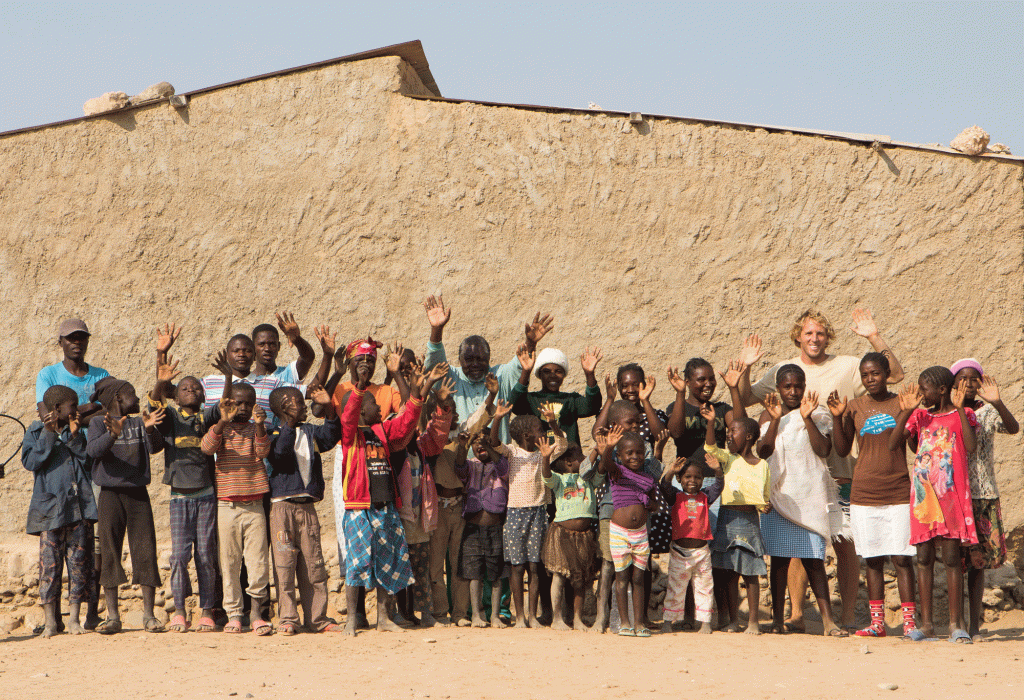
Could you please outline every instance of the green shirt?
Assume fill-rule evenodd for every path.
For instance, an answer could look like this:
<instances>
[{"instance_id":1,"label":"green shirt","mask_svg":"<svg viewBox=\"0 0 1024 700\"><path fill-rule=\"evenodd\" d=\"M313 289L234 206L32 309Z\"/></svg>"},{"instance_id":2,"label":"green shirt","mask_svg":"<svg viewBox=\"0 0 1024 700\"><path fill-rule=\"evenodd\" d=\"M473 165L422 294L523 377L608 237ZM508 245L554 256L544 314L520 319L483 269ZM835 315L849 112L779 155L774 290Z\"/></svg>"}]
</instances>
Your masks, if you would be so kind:
<instances>
[{"instance_id":1,"label":"green shirt","mask_svg":"<svg viewBox=\"0 0 1024 700\"><path fill-rule=\"evenodd\" d=\"M552 472L551 476L544 479L544 484L553 491L556 508L555 523L578 518L597 518L597 504L594 491L594 483L589 479L585 479L578 474L569 473L563 474ZM593 478L599 484L604 481L605 476L595 472Z\"/></svg>"},{"instance_id":2,"label":"green shirt","mask_svg":"<svg viewBox=\"0 0 1024 700\"><path fill-rule=\"evenodd\" d=\"M540 410L541 405L549 402L553 405L559 424L569 443L581 444L577 422L578 419L598 415L602 406L602 396L597 384L593 387L588 386L582 395L576 392L528 392L528 388L517 382L510 393L509 400L512 404L512 412L517 415L533 414L543 421Z\"/></svg>"}]
</instances>

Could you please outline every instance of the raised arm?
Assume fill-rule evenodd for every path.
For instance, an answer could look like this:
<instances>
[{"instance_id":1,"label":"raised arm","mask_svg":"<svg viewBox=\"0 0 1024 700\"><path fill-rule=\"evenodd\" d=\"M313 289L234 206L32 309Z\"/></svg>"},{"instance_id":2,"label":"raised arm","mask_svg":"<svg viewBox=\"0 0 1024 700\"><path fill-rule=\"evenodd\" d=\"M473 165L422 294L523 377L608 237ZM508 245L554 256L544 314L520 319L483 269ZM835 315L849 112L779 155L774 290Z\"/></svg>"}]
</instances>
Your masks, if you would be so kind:
<instances>
[{"instance_id":1,"label":"raised arm","mask_svg":"<svg viewBox=\"0 0 1024 700\"><path fill-rule=\"evenodd\" d=\"M874 350L883 354L888 358L890 367L890 375L887 381L888 384L897 384L904 380L905 374L901 364L886 342L881 336L872 315L869 310L857 308L852 313L853 323L850 329L859 336L866 338Z\"/></svg>"},{"instance_id":2,"label":"raised arm","mask_svg":"<svg viewBox=\"0 0 1024 700\"><path fill-rule=\"evenodd\" d=\"M402 344L398 343L392 351L389 345L389 351L385 362L388 372L388 377L393 378L403 404L407 401L410 395L410 388L400 370L401 359L404 351Z\"/></svg>"},{"instance_id":3,"label":"raised arm","mask_svg":"<svg viewBox=\"0 0 1024 700\"><path fill-rule=\"evenodd\" d=\"M1019 432L1020 427L1018 422L1002 401L997 382L991 375L986 374L982 379L978 391L978 396L989 403L997 410L1003 423L1003 428L1007 434L1015 434Z\"/></svg>"},{"instance_id":4,"label":"raised arm","mask_svg":"<svg viewBox=\"0 0 1024 700\"><path fill-rule=\"evenodd\" d=\"M451 307L446 308L443 299L443 294L436 297L430 295L423 304L430 327L430 335L429 339L430 343L439 344L443 344L443 334L444 328L451 318Z\"/></svg>"},{"instance_id":5,"label":"raised arm","mask_svg":"<svg viewBox=\"0 0 1024 700\"><path fill-rule=\"evenodd\" d=\"M500 427L502 419L511 411L511 406L500 400L498 400L495 408L495 412L491 422L490 437L491 445L497 450L503 454L507 452L501 442L500 435Z\"/></svg>"},{"instance_id":6,"label":"raised arm","mask_svg":"<svg viewBox=\"0 0 1024 700\"><path fill-rule=\"evenodd\" d=\"M639 390L639 397L648 425L651 435L658 436L665 430L667 426L663 425L650 399L656 387L656 378L652 375L648 381L641 383Z\"/></svg>"},{"instance_id":7,"label":"raised arm","mask_svg":"<svg viewBox=\"0 0 1024 700\"><path fill-rule=\"evenodd\" d=\"M766 396L762 404L765 410L758 422L763 424L768 421L768 428L764 432L757 444L757 455L762 459L767 459L774 451L776 438L779 424L782 414L782 408L777 394L772 393Z\"/></svg>"},{"instance_id":8,"label":"raised arm","mask_svg":"<svg viewBox=\"0 0 1024 700\"><path fill-rule=\"evenodd\" d=\"M160 405L170 393L173 387L173 380L179 376L181 372L177 370L179 362L165 353L157 352L157 380L149 396L155 404Z\"/></svg>"},{"instance_id":9,"label":"raised arm","mask_svg":"<svg viewBox=\"0 0 1024 700\"><path fill-rule=\"evenodd\" d=\"M554 328L554 317L549 313L542 314L537 312L532 322L526 323L524 333L526 347L531 352L535 352L538 344L541 339Z\"/></svg>"},{"instance_id":10,"label":"raised arm","mask_svg":"<svg viewBox=\"0 0 1024 700\"><path fill-rule=\"evenodd\" d=\"M700 406L699 411L701 417L705 419L706 423L705 438L705 446L716 446L715 425L716 414L714 408L709 402Z\"/></svg>"},{"instance_id":11,"label":"raised arm","mask_svg":"<svg viewBox=\"0 0 1024 700\"><path fill-rule=\"evenodd\" d=\"M976 429L965 412L965 399L968 379L962 378L953 388L951 392L951 400L956 409L960 419L962 433L965 446L968 453L975 453L977 449Z\"/></svg>"},{"instance_id":12,"label":"raised arm","mask_svg":"<svg viewBox=\"0 0 1024 700\"><path fill-rule=\"evenodd\" d=\"M840 398L838 390L834 390L827 399L827 407L833 417L832 443L837 455L844 458L850 454L854 437L854 428L852 418L847 412L848 400L845 396Z\"/></svg>"},{"instance_id":13,"label":"raised arm","mask_svg":"<svg viewBox=\"0 0 1024 700\"><path fill-rule=\"evenodd\" d=\"M910 384L903 387L899 393L900 412L895 419L895 426L890 436L889 445L889 450L896 450L900 448L901 443L905 440L913 453L917 451L916 431L906 429L908 420L923 400L923 395L918 384Z\"/></svg>"},{"instance_id":14,"label":"raised arm","mask_svg":"<svg viewBox=\"0 0 1024 700\"><path fill-rule=\"evenodd\" d=\"M610 375L606 373L604 380L606 389L606 396L602 407L592 427L592 438L597 436L597 431L607 426L607 417L611 404L614 402L617 390L615 382L611 379Z\"/></svg>"},{"instance_id":15,"label":"raised arm","mask_svg":"<svg viewBox=\"0 0 1024 700\"><path fill-rule=\"evenodd\" d=\"M822 434L811 416L818 405L819 396L817 392L806 391L802 399L799 410L809 437L812 449L817 456L823 459L827 458L831 451L831 442L826 436Z\"/></svg>"},{"instance_id":16,"label":"raised arm","mask_svg":"<svg viewBox=\"0 0 1024 700\"><path fill-rule=\"evenodd\" d=\"M299 355L296 365L296 373L299 379L303 379L315 361L315 353L312 347L301 335L300 328L291 312L275 313L278 326L287 338L290 346L294 347Z\"/></svg>"},{"instance_id":17,"label":"raised arm","mask_svg":"<svg viewBox=\"0 0 1024 700\"><path fill-rule=\"evenodd\" d=\"M676 368L670 366L667 370L667 376L676 393L673 409L667 426L671 436L675 439L681 438L685 429L685 397L686 385L684 380Z\"/></svg>"},{"instance_id":18,"label":"raised arm","mask_svg":"<svg viewBox=\"0 0 1024 700\"><path fill-rule=\"evenodd\" d=\"M738 385L740 400L735 403L734 410L738 406L749 406L759 402L753 393L750 381L750 368L763 357L762 341L757 334L750 334L745 339L739 355L738 360L745 368Z\"/></svg>"},{"instance_id":19,"label":"raised arm","mask_svg":"<svg viewBox=\"0 0 1024 700\"><path fill-rule=\"evenodd\" d=\"M314 329L316 338L320 342L323 355L314 381L317 382L326 389L330 379L330 374L336 348L336 333L332 333L328 325L323 324ZM332 392L330 389L327 393L331 396Z\"/></svg>"},{"instance_id":20,"label":"raised arm","mask_svg":"<svg viewBox=\"0 0 1024 700\"><path fill-rule=\"evenodd\" d=\"M746 381L749 387L749 380L750 366L739 360L730 360L726 373L718 372L729 389L733 408L726 414L725 419L727 424L736 418L747 418L744 402L739 389L742 382Z\"/></svg>"},{"instance_id":21,"label":"raised arm","mask_svg":"<svg viewBox=\"0 0 1024 700\"><path fill-rule=\"evenodd\" d=\"M532 371L535 365L536 357L535 351L530 349L525 342L518 347L516 354L521 366L521 371L518 385L512 389L516 396L511 399L515 411L517 402L523 401L522 412L516 410L517 415L529 412L529 406L525 402L525 396L528 390Z\"/></svg>"}]
</instances>

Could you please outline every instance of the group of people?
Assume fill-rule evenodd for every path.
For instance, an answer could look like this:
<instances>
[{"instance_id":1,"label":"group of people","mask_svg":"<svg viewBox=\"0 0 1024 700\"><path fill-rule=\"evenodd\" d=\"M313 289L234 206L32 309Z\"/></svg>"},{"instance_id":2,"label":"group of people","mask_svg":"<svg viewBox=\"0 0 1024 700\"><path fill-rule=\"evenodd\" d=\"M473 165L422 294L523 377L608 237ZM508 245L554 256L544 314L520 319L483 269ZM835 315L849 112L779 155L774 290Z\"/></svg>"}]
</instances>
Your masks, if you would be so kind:
<instances>
[{"instance_id":1,"label":"group of people","mask_svg":"<svg viewBox=\"0 0 1024 700\"><path fill-rule=\"evenodd\" d=\"M141 587L145 630L272 634L269 581L278 591L277 633L356 631L366 626L365 593L376 591L377 630L398 630L400 618L418 625L508 626L535 627L549 614L553 629L584 629L584 597L597 580L595 631L650 637L651 554L669 554L662 633L686 627L710 634L714 610L721 631L740 632L740 579L749 606L745 632L759 635L759 576L769 575L773 634L804 630L803 603L809 585L828 636L885 637L884 566L889 559L896 571L904 637L918 641L934 635L933 568L937 557L946 569L951 641L979 640L984 573L1007 559L994 474L993 435L1020 430L992 378L974 358L929 368L895 394L905 372L867 310L854 310L852 330L873 347L863 358L827 354L836 332L825 316L811 309L795 319L790 335L800 354L770 367L755 384L749 374L763 357L760 337L752 334L718 372L702 357L666 372L676 399L663 411L650 402L657 381L635 362L597 380L602 351L587 347L579 359L585 384L581 393L562 390L572 367L564 351L537 346L553 327L551 315L535 314L508 363L492 365L489 344L476 334L462 340L456 366L448 364L443 332L452 315L439 296L424 303L431 336L423 358L399 345L383 354L386 378L373 382L382 343L365 337L339 348L329 326L315 329L323 356L312 378L316 354L290 313L231 338L212 363L216 374L182 377L171 351L182 329L169 324L156 331L154 382L141 399L134 385L84 361L91 335L81 319L64 320L57 332L64 359L40 371L36 388L39 417L26 431L21 460L36 477L26 530L40 537L40 601L47 613L43 634L121 631L117 588L127 581L120 554L127 534L134 583ZM327 616L327 573L316 506L326 493L321 454L334 449L333 507L348 610L344 626ZM161 584L150 495L151 456L164 453L163 483L170 487L170 583L175 610L166 626L153 614L155 591ZM865 560L871 624L854 625L861 557ZM834 616L824 563L827 546L835 551L842 611ZM199 611L191 618L185 601L193 594L188 568L195 559ZM295 363L277 366L282 334L299 355ZM582 448L578 420L595 416L589 449ZM64 565L70 582L68 624L60 614ZM713 401L720 376L731 401ZM662 452L671 438L677 457L665 465ZM962 609L965 570L970 604ZM97 612L102 589L107 617ZM501 609L509 591L512 611Z\"/></svg>"}]
</instances>

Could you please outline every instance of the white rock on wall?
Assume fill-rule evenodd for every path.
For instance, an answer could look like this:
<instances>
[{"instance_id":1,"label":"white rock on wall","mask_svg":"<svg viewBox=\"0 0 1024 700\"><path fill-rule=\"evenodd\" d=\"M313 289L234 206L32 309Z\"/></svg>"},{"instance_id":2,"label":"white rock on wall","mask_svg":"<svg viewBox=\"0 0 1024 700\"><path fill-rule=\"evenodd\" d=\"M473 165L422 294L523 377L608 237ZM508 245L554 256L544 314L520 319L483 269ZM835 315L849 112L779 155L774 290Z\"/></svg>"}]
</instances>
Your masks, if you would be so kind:
<instances>
[{"instance_id":1,"label":"white rock on wall","mask_svg":"<svg viewBox=\"0 0 1024 700\"><path fill-rule=\"evenodd\" d=\"M163 81L148 87L137 95L130 98L129 101L131 105L137 105L170 97L176 92L174 88L169 82Z\"/></svg>"},{"instance_id":2,"label":"white rock on wall","mask_svg":"<svg viewBox=\"0 0 1024 700\"><path fill-rule=\"evenodd\" d=\"M950 143L951 148L955 149L968 155L979 155L984 153L990 139L989 134L979 127L975 125L964 130Z\"/></svg>"},{"instance_id":3,"label":"white rock on wall","mask_svg":"<svg viewBox=\"0 0 1024 700\"><path fill-rule=\"evenodd\" d=\"M127 94L123 92L108 92L99 97L92 98L86 101L83 107L84 114L88 116L115 110L128 106L129 102Z\"/></svg>"}]
</instances>

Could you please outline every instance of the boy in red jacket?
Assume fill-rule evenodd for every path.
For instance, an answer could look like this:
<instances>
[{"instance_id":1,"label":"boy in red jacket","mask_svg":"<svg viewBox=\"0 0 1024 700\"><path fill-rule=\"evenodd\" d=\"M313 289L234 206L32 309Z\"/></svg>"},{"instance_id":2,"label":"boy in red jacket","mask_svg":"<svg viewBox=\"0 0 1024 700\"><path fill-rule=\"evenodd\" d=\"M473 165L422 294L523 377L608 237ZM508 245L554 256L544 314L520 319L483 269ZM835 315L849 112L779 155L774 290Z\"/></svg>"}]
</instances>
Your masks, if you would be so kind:
<instances>
[{"instance_id":1,"label":"boy in red jacket","mask_svg":"<svg viewBox=\"0 0 1024 700\"><path fill-rule=\"evenodd\" d=\"M347 606L349 611L344 634L356 635L358 587L377 590L377 631L402 631L392 620L393 595L414 582L403 527L396 505L401 506L397 481L390 462L391 451L405 446L416 428L424 400L435 382L447 375L448 367L445 363L437 365L426 375L414 376L413 394L396 417L381 423L381 411L373 396L366 391L370 381L370 367L365 363L358 365L356 386L344 400L341 418L342 437L339 447L344 454L343 483L334 487L344 489L345 511L343 517L344 536L347 544L345 556Z\"/></svg>"}]
</instances>

